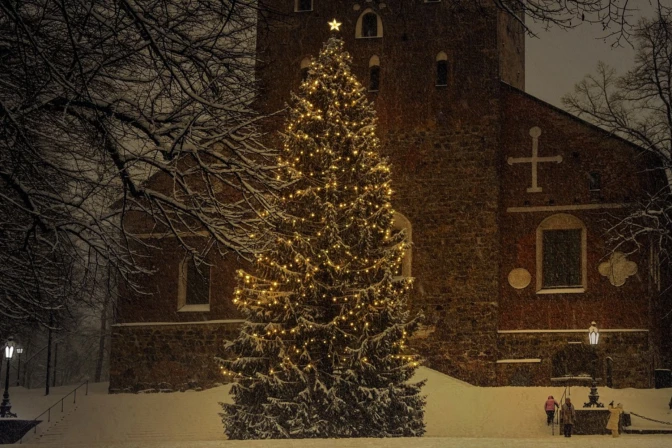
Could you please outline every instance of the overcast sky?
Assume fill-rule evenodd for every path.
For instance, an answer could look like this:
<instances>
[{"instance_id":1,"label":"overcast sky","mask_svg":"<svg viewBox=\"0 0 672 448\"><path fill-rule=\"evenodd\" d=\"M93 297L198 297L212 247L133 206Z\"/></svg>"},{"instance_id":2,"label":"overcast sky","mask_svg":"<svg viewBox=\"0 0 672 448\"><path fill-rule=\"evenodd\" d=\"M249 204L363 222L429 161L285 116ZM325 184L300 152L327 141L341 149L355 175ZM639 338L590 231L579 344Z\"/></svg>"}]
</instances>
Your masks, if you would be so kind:
<instances>
[{"instance_id":1,"label":"overcast sky","mask_svg":"<svg viewBox=\"0 0 672 448\"><path fill-rule=\"evenodd\" d=\"M561 107L561 97L573 90L575 84L583 79L585 75L596 72L597 61L601 60L623 73L632 66L635 50L626 44L621 47L613 48L610 41L602 39L606 34L599 25L583 25L575 29L567 31L553 29L547 32L542 31L538 32L539 38L526 38L526 91L531 94L554 105ZM641 14L648 17L653 13L646 0L637 0L637 6L644 8ZM672 4L672 0L665 0L665 3Z\"/></svg>"}]
</instances>

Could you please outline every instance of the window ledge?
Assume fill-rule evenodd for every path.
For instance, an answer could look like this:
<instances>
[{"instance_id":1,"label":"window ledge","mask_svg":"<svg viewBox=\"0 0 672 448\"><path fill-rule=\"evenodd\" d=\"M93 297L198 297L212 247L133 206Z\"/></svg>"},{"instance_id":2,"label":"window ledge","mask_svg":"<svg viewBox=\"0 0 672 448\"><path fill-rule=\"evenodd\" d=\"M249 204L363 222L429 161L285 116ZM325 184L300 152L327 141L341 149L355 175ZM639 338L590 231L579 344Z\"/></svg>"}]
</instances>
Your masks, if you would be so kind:
<instances>
[{"instance_id":1,"label":"window ledge","mask_svg":"<svg viewBox=\"0 0 672 448\"><path fill-rule=\"evenodd\" d=\"M209 312L210 310L210 304L199 304L197 305L185 305L178 309L178 312Z\"/></svg>"},{"instance_id":2,"label":"window ledge","mask_svg":"<svg viewBox=\"0 0 672 448\"><path fill-rule=\"evenodd\" d=\"M565 288L543 289L539 290L535 293L540 294L568 294L581 293L585 293L585 287L570 287L569 288Z\"/></svg>"},{"instance_id":3,"label":"window ledge","mask_svg":"<svg viewBox=\"0 0 672 448\"><path fill-rule=\"evenodd\" d=\"M356 39L382 39L383 36L357 36Z\"/></svg>"}]
</instances>

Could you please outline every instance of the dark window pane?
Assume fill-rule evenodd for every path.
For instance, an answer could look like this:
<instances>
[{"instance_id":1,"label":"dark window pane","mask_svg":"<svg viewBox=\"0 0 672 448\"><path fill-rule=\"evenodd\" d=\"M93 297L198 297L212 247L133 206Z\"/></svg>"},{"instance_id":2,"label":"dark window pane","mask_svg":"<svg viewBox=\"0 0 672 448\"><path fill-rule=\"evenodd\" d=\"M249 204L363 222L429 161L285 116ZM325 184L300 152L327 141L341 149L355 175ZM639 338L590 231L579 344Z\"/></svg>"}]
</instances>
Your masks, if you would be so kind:
<instances>
[{"instance_id":1,"label":"dark window pane","mask_svg":"<svg viewBox=\"0 0 672 448\"><path fill-rule=\"evenodd\" d=\"M376 37L378 34L378 26L377 15L373 13L368 13L363 16L362 21L362 37Z\"/></svg>"},{"instance_id":2,"label":"dark window pane","mask_svg":"<svg viewBox=\"0 0 672 448\"><path fill-rule=\"evenodd\" d=\"M300 11L308 11L312 10L312 0L299 0L297 10Z\"/></svg>"},{"instance_id":3,"label":"dark window pane","mask_svg":"<svg viewBox=\"0 0 672 448\"><path fill-rule=\"evenodd\" d=\"M578 287L582 286L581 263L581 229L572 229L570 230L548 230L543 232L543 288Z\"/></svg>"},{"instance_id":4,"label":"dark window pane","mask_svg":"<svg viewBox=\"0 0 672 448\"><path fill-rule=\"evenodd\" d=\"M589 173L589 190L592 191L597 191L601 190L601 176L599 172L593 172Z\"/></svg>"},{"instance_id":5,"label":"dark window pane","mask_svg":"<svg viewBox=\"0 0 672 448\"><path fill-rule=\"evenodd\" d=\"M370 68L370 80L369 91L378 91L379 89L380 77L380 67L378 66L374 66Z\"/></svg>"},{"instance_id":6,"label":"dark window pane","mask_svg":"<svg viewBox=\"0 0 672 448\"><path fill-rule=\"evenodd\" d=\"M448 65L447 61L437 61L437 80L436 84L440 86L446 86L448 83Z\"/></svg>"},{"instance_id":7,"label":"dark window pane","mask_svg":"<svg viewBox=\"0 0 672 448\"><path fill-rule=\"evenodd\" d=\"M202 264L197 268L192 259L187 262L186 276L187 275L185 304L190 305L209 304L210 274L210 266Z\"/></svg>"}]
</instances>

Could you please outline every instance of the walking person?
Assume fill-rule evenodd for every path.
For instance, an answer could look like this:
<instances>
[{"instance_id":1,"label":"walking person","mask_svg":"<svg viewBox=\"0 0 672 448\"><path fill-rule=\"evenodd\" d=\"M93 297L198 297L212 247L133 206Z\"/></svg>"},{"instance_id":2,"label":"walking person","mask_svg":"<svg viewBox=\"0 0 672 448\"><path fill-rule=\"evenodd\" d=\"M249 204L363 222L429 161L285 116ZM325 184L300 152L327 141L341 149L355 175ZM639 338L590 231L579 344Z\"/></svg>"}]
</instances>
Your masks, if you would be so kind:
<instances>
[{"instance_id":1,"label":"walking person","mask_svg":"<svg viewBox=\"0 0 672 448\"><path fill-rule=\"evenodd\" d=\"M563 424L564 434L565 437L571 437L573 424L574 424L576 415L575 413L575 409L571 402L571 398L566 398L565 402L562 406L561 411L561 419Z\"/></svg>"},{"instance_id":2,"label":"walking person","mask_svg":"<svg viewBox=\"0 0 672 448\"><path fill-rule=\"evenodd\" d=\"M613 402L609 404L609 408L610 416L606 428L607 429L611 430L612 436L617 438L619 435L619 430L620 416L623 411L623 405L620 403L614 407Z\"/></svg>"},{"instance_id":3,"label":"walking person","mask_svg":"<svg viewBox=\"0 0 672 448\"><path fill-rule=\"evenodd\" d=\"M547 401L545 402L544 409L546 413L547 417L547 425L551 425L555 414L555 409L560 407L558 403L551 394L549 395Z\"/></svg>"}]
</instances>

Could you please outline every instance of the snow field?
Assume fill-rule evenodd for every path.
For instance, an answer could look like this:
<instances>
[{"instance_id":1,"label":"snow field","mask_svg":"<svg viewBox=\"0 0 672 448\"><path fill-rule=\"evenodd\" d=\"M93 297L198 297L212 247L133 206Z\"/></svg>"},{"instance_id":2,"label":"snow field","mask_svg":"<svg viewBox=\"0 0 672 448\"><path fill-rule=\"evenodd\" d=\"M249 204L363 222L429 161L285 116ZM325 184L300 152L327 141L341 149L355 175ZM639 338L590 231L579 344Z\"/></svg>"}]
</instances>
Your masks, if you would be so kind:
<instances>
[{"instance_id":1,"label":"snow field","mask_svg":"<svg viewBox=\"0 0 672 448\"><path fill-rule=\"evenodd\" d=\"M430 369L420 367L416 379L428 379L424 392L428 397L425 418L427 429L426 437L418 439L374 439L238 441L225 441L218 402L230 400L227 385L200 392L106 395L106 384L92 385L88 397L78 396L76 410L63 418L54 418L50 427L40 428L36 436L28 436L24 443L27 447L48 446L56 447L125 448L208 448L212 447L241 448L364 448L428 448L459 447L470 448L501 447L542 448L561 445L585 448L618 447L672 447L672 435L622 435L617 440L607 436L576 436L569 439L551 435L551 428L546 426L543 404L549 394L559 400L565 388L521 387L487 388L475 387ZM672 421L667 405L672 389L652 390L600 388L601 401L606 404L612 400L623 403L626 410L664 421ZM16 389L10 392L16 410L22 418L30 409L57 401L57 394L64 394L67 388L56 388L53 396L47 400L40 396L43 390ZM578 409L587 400L588 388L571 388L571 397ZM661 427L665 426L639 420L633 416L633 427Z\"/></svg>"}]
</instances>

